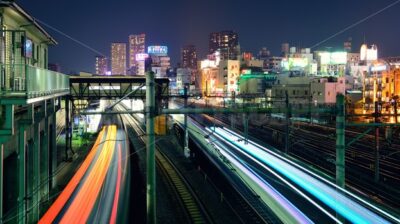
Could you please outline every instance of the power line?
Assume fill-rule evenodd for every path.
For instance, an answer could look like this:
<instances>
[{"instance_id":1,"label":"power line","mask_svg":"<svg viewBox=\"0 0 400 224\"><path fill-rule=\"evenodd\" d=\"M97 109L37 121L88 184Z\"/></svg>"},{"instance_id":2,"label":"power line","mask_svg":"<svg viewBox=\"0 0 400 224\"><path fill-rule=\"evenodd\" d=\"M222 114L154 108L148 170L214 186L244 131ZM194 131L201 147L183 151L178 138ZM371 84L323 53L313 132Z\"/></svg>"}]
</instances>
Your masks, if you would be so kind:
<instances>
[{"instance_id":1,"label":"power line","mask_svg":"<svg viewBox=\"0 0 400 224\"><path fill-rule=\"evenodd\" d=\"M310 47L311 49L316 47L337 36L354 27L377 15L386 10L394 6L399 3L400 3L400 0L396 0L396 1L381 9L360 20L353 24L343 29L327 38L315 44L311 47Z\"/></svg>"},{"instance_id":2,"label":"power line","mask_svg":"<svg viewBox=\"0 0 400 224\"><path fill-rule=\"evenodd\" d=\"M105 57L105 54L95 49L87 44L82 42L58 29L36 18L34 18L34 20L49 28L58 33L69 39L82 46L96 53L97 54Z\"/></svg>"}]
</instances>

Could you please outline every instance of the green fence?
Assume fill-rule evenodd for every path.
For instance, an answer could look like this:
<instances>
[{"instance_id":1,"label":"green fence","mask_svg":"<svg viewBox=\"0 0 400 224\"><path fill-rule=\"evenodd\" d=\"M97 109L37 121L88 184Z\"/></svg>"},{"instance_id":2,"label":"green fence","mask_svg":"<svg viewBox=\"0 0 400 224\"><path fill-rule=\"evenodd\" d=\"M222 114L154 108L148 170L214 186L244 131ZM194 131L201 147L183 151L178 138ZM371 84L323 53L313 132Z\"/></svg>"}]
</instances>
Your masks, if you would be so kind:
<instances>
[{"instance_id":1,"label":"green fence","mask_svg":"<svg viewBox=\"0 0 400 224\"><path fill-rule=\"evenodd\" d=\"M28 98L33 98L48 95L59 93L69 93L69 77L61 73L56 72L28 65L16 65L0 64L0 88L2 95L26 96Z\"/></svg>"}]
</instances>

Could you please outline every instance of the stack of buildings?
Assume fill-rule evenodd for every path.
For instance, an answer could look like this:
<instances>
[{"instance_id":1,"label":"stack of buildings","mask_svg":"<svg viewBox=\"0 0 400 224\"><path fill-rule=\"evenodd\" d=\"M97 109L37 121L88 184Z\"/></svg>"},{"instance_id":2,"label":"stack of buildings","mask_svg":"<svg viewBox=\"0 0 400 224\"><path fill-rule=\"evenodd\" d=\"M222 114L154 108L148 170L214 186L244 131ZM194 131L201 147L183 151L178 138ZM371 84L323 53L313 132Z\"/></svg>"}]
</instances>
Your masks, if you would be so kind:
<instances>
[{"instance_id":1,"label":"stack of buildings","mask_svg":"<svg viewBox=\"0 0 400 224\"><path fill-rule=\"evenodd\" d=\"M293 104L303 104L311 102L315 105L326 104L334 104L338 93L347 94L347 99L351 102L352 94L359 95L361 100L355 100L360 106L361 112L368 113L376 109L380 112L394 112L393 105L397 100L400 94L400 58L378 59L378 49L376 45L362 45L359 53L352 52L352 43L350 38L346 41L341 49L333 50L312 51L308 48L303 49L291 46L287 43L282 44L281 56L271 56L269 51L265 47L261 49L256 58L249 52L240 53L240 48L238 44L238 35L232 31L223 31L210 34L210 43L209 54L206 59L199 61L197 69L196 83L198 88L206 95L228 95L232 93L244 95L248 94L263 93L268 97L284 98L287 92Z\"/></svg>"},{"instance_id":2,"label":"stack of buildings","mask_svg":"<svg viewBox=\"0 0 400 224\"><path fill-rule=\"evenodd\" d=\"M95 56L95 75L120 75L143 76L145 75L145 59L151 56L153 63L152 65L158 77L167 77L167 71L170 67L170 59L168 55L168 48L165 46L149 46L146 48L146 34L137 34L133 35L130 35L128 39L128 44L122 42L120 43L111 43L111 55L110 60L104 56ZM111 63L111 71L108 70L108 63Z\"/></svg>"}]
</instances>

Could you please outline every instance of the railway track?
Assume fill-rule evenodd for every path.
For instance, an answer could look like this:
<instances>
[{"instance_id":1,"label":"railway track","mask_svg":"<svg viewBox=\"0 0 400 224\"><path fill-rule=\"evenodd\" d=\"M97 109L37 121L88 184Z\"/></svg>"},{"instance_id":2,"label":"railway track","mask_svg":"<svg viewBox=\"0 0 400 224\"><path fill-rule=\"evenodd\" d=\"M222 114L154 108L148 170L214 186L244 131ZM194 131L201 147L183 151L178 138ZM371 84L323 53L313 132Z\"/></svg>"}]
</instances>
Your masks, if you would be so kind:
<instances>
[{"instance_id":1,"label":"railway track","mask_svg":"<svg viewBox=\"0 0 400 224\"><path fill-rule=\"evenodd\" d=\"M171 192L178 196L180 203L181 210L186 214L187 219L188 223L193 223L197 224L204 223L212 223L212 220L205 208L188 182L173 163L168 157L168 156L161 151L161 147L156 143L156 162L157 166L161 172L163 178L174 192ZM145 132L142 128L138 121L134 119L131 115L122 115L124 119L135 131L134 135L141 137L139 137L144 144L145 141ZM120 109L122 108L116 107Z\"/></svg>"}]
</instances>

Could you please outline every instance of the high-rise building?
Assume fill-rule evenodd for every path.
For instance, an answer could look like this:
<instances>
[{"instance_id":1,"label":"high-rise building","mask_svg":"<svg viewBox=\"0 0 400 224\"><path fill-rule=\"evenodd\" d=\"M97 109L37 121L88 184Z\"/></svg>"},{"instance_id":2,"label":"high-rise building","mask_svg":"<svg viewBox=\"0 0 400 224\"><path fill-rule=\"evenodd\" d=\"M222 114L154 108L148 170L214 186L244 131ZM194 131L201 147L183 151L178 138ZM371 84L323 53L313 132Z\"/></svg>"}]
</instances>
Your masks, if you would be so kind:
<instances>
[{"instance_id":1,"label":"high-rise building","mask_svg":"<svg viewBox=\"0 0 400 224\"><path fill-rule=\"evenodd\" d=\"M186 68L195 69L197 68L197 58L196 47L193 45L187 45L181 48L181 58L182 68Z\"/></svg>"},{"instance_id":2,"label":"high-rise building","mask_svg":"<svg viewBox=\"0 0 400 224\"><path fill-rule=\"evenodd\" d=\"M107 58L104 56L96 56L95 59L96 60L95 65L95 74L100 75L106 75L108 70L108 65Z\"/></svg>"},{"instance_id":3,"label":"high-rise building","mask_svg":"<svg viewBox=\"0 0 400 224\"><path fill-rule=\"evenodd\" d=\"M135 75L139 74L138 69L139 66L137 61L136 60L136 54L141 54L145 53L146 49L145 48L145 34L139 34L137 35L130 35L129 38L129 68L130 74Z\"/></svg>"},{"instance_id":4,"label":"high-rise building","mask_svg":"<svg viewBox=\"0 0 400 224\"><path fill-rule=\"evenodd\" d=\"M126 75L126 70L127 72L126 65L126 44L124 43L112 43L111 46L111 65L112 75Z\"/></svg>"},{"instance_id":5,"label":"high-rise building","mask_svg":"<svg viewBox=\"0 0 400 224\"><path fill-rule=\"evenodd\" d=\"M226 60L230 59L235 61L240 53L239 51L238 36L237 32L231 31L222 31L220 32L214 32L210 34L209 39L209 53L212 54L219 49L221 54L221 59Z\"/></svg>"},{"instance_id":6,"label":"high-rise building","mask_svg":"<svg viewBox=\"0 0 400 224\"><path fill-rule=\"evenodd\" d=\"M351 52L352 50L352 38L350 38L352 37L348 38L348 40L344 42L344 50L347 52Z\"/></svg>"},{"instance_id":7,"label":"high-rise building","mask_svg":"<svg viewBox=\"0 0 400 224\"><path fill-rule=\"evenodd\" d=\"M281 55L282 57L286 57L289 53L290 52L290 48L289 43L282 43L281 48Z\"/></svg>"},{"instance_id":8,"label":"high-rise building","mask_svg":"<svg viewBox=\"0 0 400 224\"><path fill-rule=\"evenodd\" d=\"M268 47L262 47L259 52L258 55L258 59L262 60L266 60L270 55L270 51L266 48Z\"/></svg>"}]
</instances>

